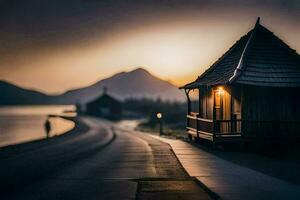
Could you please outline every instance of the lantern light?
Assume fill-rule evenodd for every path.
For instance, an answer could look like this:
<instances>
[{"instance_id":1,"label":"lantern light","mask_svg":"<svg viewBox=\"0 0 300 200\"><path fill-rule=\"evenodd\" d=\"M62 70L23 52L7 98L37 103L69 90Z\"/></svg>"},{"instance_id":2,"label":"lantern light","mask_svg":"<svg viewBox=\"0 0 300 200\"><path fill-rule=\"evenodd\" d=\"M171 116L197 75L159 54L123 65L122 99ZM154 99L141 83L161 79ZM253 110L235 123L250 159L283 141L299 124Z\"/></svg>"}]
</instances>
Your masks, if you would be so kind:
<instances>
[{"instance_id":1,"label":"lantern light","mask_svg":"<svg viewBox=\"0 0 300 200\"><path fill-rule=\"evenodd\" d=\"M158 112L156 115L157 118L160 119L162 118L162 113Z\"/></svg>"},{"instance_id":2,"label":"lantern light","mask_svg":"<svg viewBox=\"0 0 300 200\"><path fill-rule=\"evenodd\" d=\"M163 122L162 118L163 116L161 112L158 112L156 115L157 118L159 122L159 134L162 135L163 135Z\"/></svg>"},{"instance_id":3,"label":"lantern light","mask_svg":"<svg viewBox=\"0 0 300 200\"><path fill-rule=\"evenodd\" d=\"M220 95L224 94L224 90L223 87L218 87L217 90L217 94Z\"/></svg>"}]
</instances>

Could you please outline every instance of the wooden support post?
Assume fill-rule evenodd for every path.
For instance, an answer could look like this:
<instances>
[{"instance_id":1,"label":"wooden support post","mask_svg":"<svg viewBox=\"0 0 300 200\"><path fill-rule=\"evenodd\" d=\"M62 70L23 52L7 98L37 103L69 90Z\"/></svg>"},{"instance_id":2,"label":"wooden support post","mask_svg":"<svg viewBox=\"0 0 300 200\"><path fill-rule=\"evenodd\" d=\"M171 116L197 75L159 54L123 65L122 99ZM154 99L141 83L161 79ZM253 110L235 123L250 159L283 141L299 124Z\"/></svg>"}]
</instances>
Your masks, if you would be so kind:
<instances>
[{"instance_id":1,"label":"wooden support post","mask_svg":"<svg viewBox=\"0 0 300 200\"><path fill-rule=\"evenodd\" d=\"M198 89L198 94L199 92L198 97L198 109L199 117L202 118L203 118L202 109L202 100L201 91L199 87Z\"/></svg>"},{"instance_id":2,"label":"wooden support post","mask_svg":"<svg viewBox=\"0 0 300 200\"><path fill-rule=\"evenodd\" d=\"M190 89L189 91L189 89L185 89L185 93L187 97L187 103L188 107L187 111L187 115L189 115L191 111L191 102L189 96ZM187 127L189 127L190 123L189 125L189 120L187 117L186 126Z\"/></svg>"},{"instance_id":3,"label":"wooden support post","mask_svg":"<svg viewBox=\"0 0 300 200\"><path fill-rule=\"evenodd\" d=\"M211 88L212 92L212 100L213 106L212 104L213 108L213 117L212 115L213 123L212 133L213 135L213 148L215 148L215 135L216 129L215 131L216 127L215 125L216 121L215 123L216 118L215 107L215 93L213 88Z\"/></svg>"},{"instance_id":4,"label":"wooden support post","mask_svg":"<svg viewBox=\"0 0 300 200\"><path fill-rule=\"evenodd\" d=\"M198 125L199 127L197 116L196 118L196 136L197 138L195 140L196 143L199 143L200 138L199 135L199 129Z\"/></svg>"},{"instance_id":5,"label":"wooden support post","mask_svg":"<svg viewBox=\"0 0 300 200\"><path fill-rule=\"evenodd\" d=\"M198 116L196 117L196 129L197 133L196 131L197 139L196 138L197 142L198 144L200 139L199 134L199 125L198 120L197 118L201 116L200 114L201 112L201 99L200 92L200 88L198 88L198 94L199 92L198 97L198 110L199 108L198 112Z\"/></svg>"},{"instance_id":6,"label":"wooden support post","mask_svg":"<svg viewBox=\"0 0 300 200\"><path fill-rule=\"evenodd\" d=\"M191 110L191 101L189 95L190 90L188 88L187 90L186 88L185 93L187 97L188 111L187 110L188 114L190 114Z\"/></svg>"}]
</instances>

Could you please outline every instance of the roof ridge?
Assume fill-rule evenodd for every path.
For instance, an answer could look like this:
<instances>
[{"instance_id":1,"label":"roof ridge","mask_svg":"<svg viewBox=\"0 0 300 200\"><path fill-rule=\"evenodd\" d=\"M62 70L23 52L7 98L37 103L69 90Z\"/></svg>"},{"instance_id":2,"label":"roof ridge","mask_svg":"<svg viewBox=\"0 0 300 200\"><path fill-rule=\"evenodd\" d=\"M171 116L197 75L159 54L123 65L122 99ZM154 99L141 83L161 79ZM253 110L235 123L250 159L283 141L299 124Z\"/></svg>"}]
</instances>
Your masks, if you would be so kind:
<instances>
[{"instance_id":1,"label":"roof ridge","mask_svg":"<svg viewBox=\"0 0 300 200\"><path fill-rule=\"evenodd\" d=\"M280 45L288 51L291 55L292 56L294 56L297 61L300 62L300 56L296 50L292 48L286 43L275 34L267 28L263 26L261 27L263 28L267 31L271 33L274 37L274 39L278 41Z\"/></svg>"},{"instance_id":2,"label":"roof ridge","mask_svg":"<svg viewBox=\"0 0 300 200\"><path fill-rule=\"evenodd\" d=\"M214 67L218 64L229 54L234 50L236 46L241 40L245 38L250 34L252 30L251 30L246 34L244 35L233 44L221 57L219 57L217 61L216 61L207 69L199 76L198 76L196 80L192 82L192 83L197 81L197 80L201 78L214 69ZM179 87L179 89L181 89L190 84L192 84L190 83L188 84L187 84L183 86Z\"/></svg>"},{"instance_id":3,"label":"roof ridge","mask_svg":"<svg viewBox=\"0 0 300 200\"><path fill-rule=\"evenodd\" d=\"M243 66L244 57L247 52L249 46L255 34L257 29L260 25L260 17L258 17L254 27L252 30L251 34L244 48L239 61L237 66L235 70L233 75L229 78L228 82L231 83L233 82L242 74Z\"/></svg>"},{"instance_id":4,"label":"roof ridge","mask_svg":"<svg viewBox=\"0 0 300 200\"><path fill-rule=\"evenodd\" d=\"M215 62L200 76L194 81L180 88L191 89L199 88L201 86L212 86L228 84L241 84L250 85L257 81L254 85L261 86L286 87L300 87L300 74L299 76L300 55L286 43L267 28L260 24L260 19L258 18L253 28L245 35L238 40ZM249 72L255 69L259 69L259 72ZM275 71L280 69L280 73L274 74ZM291 72L299 74L297 75L291 75ZM286 83L283 82L285 79Z\"/></svg>"}]
</instances>

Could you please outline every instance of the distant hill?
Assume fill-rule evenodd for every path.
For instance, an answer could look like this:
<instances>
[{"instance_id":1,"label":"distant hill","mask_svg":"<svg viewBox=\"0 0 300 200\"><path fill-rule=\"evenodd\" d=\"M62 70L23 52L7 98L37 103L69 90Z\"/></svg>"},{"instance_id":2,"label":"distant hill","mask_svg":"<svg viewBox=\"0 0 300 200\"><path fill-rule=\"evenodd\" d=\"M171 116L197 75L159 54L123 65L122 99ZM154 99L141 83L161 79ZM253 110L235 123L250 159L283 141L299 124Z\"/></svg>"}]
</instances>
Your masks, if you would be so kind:
<instances>
[{"instance_id":1,"label":"distant hill","mask_svg":"<svg viewBox=\"0 0 300 200\"><path fill-rule=\"evenodd\" d=\"M4 81L0 81L0 105L13 105L34 104L46 104L51 103L52 97L36 91L22 88L14 85L10 83Z\"/></svg>"},{"instance_id":2,"label":"distant hill","mask_svg":"<svg viewBox=\"0 0 300 200\"><path fill-rule=\"evenodd\" d=\"M175 86L168 82L160 79L154 76L150 73L144 69L139 68L129 72L122 72L114 75L106 79L104 79L90 86L83 88L71 90L62 95L58 97L61 102L65 101L74 103L77 101L83 102L87 102L99 96L103 92L103 88L106 87L108 88L108 93L121 100L128 98L148 98L155 99L159 98L163 100L180 101L184 101L185 99L184 93Z\"/></svg>"},{"instance_id":3,"label":"distant hill","mask_svg":"<svg viewBox=\"0 0 300 200\"><path fill-rule=\"evenodd\" d=\"M0 81L0 92L1 96L0 101L0 105L14 104L66 104L85 103L94 99L102 94L104 86L108 88L108 93L121 100L128 98L146 98L155 99L160 98L161 100L180 101L184 101L185 99L184 93L175 86L168 82L160 79L154 76L143 68L139 68L129 72L122 72L100 81L90 86L68 91L66 93L56 96L49 96L33 90L24 89L3 81Z\"/></svg>"}]
</instances>

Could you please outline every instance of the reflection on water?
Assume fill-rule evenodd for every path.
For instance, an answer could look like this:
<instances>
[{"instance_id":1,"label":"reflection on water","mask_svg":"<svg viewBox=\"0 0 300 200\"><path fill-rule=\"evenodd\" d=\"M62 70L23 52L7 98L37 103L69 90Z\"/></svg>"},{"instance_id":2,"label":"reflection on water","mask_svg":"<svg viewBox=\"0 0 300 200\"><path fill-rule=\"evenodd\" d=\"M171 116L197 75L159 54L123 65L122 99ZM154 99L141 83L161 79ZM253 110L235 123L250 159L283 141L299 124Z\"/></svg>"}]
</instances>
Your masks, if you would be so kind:
<instances>
[{"instance_id":1,"label":"reflection on water","mask_svg":"<svg viewBox=\"0 0 300 200\"><path fill-rule=\"evenodd\" d=\"M75 116L74 112L69 112L75 110L75 106L13 106L15 107L10 106L8 107L0 107L0 146L4 146L21 143L44 138L47 136L44 129L44 123L48 115L52 115ZM59 135L73 128L74 124L72 121L66 120L59 117L50 117L51 128L50 136Z\"/></svg>"},{"instance_id":2,"label":"reflection on water","mask_svg":"<svg viewBox=\"0 0 300 200\"><path fill-rule=\"evenodd\" d=\"M75 106L73 105L49 105L45 106L4 106L0 107L0 114L1 116L6 115L25 115L29 116L36 115L47 115L74 116L75 110Z\"/></svg>"}]
</instances>

